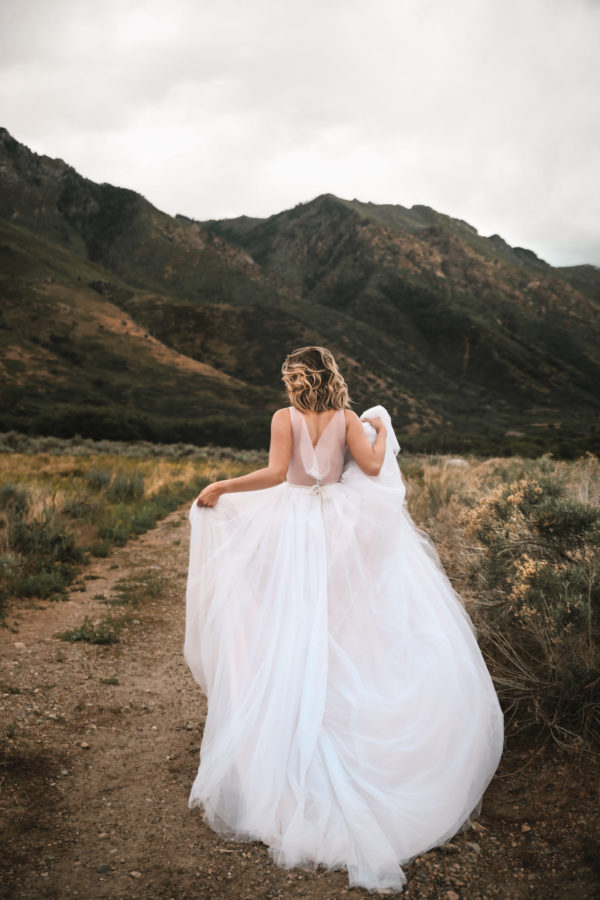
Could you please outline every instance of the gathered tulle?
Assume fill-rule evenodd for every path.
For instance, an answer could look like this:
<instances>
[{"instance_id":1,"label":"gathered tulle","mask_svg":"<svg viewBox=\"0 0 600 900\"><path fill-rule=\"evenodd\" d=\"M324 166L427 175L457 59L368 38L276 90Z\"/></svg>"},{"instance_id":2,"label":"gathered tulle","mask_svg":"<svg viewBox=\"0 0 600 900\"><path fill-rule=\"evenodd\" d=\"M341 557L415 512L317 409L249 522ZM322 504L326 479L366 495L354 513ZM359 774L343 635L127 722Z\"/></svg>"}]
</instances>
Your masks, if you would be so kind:
<instances>
[{"instance_id":1,"label":"gathered tulle","mask_svg":"<svg viewBox=\"0 0 600 900\"><path fill-rule=\"evenodd\" d=\"M215 508L190 507L191 534L184 655L191 672L208 699L208 712L200 752L200 763L187 805L203 807L206 821L224 838L265 841L278 866L347 868L350 883L374 891L390 887L400 891L407 881L402 865L447 840L480 812L482 796L498 765L503 747L503 715L469 615L445 574L433 544L414 524L405 505L405 489L396 460L397 445L386 410L377 406L363 415L381 415L388 428L386 458L379 477L367 477L348 455L340 482L314 487L285 484L266 490L222 495Z\"/></svg>"}]
</instances>

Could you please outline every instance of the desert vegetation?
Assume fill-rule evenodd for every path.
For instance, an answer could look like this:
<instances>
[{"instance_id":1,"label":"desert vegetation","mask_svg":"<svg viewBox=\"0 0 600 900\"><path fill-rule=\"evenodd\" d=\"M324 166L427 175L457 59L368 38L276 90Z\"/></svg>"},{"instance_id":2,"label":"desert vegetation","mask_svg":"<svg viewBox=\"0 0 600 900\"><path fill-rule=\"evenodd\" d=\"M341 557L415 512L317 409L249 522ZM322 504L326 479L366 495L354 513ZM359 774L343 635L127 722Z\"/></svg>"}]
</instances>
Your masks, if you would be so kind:
<instances>
[{"instance_id":1,"label":"desert vegetation","mask_svg":"<svg viewBox=\"0 0 600 900\"><path fill-rule=\"evenodd\" d=\"M591 453L569 462L551 456L495 458L400 453L399 461L407 487L407 503L416 524L432 537L451 581L464 599L503 706L510 733L541 730L563 745L580 747L600 740L600 463ZM112 548L153 527L157 520L189 500L210 480L240 474L265 463L267 454L228 448L33 437L11 432L0 435L0 599L4 605L8 598L59 599L83 586L82 570L87 559L108 556ZM108 602L115 612L100 623L85 622L63 640L99 643L119 640L119 607L130 609L161 590L157 573L149 570L134 580L123 579Z\"/></svg>"},{"instance_id":2,"label":"desert vegetation","mask_svg":"<svg viewBox=\"0 0 600 900\"><path fill-rule=\"evenodd\" d=\"M410 456L401 460L411 512L416 521L434 540L444 564L478 630L478 638L502 702L510 734L530 730L545 731L561 744L578 747L600 740L600 466L597 457L588 454L572 462L557 460L548 455L536 459L510 458L490 459Z\"/></svg>"},{"instance_id":3,"label":"desert vegetation","mask_svg":"<svg viewBox=\"0 0 600 900\"><path fill-rule=\"evenodd\" d=\"M131 536L145 532L169 512L195 495L210 480L237 474L253 465L261 455L253 452L179 445L162 446L141 442L130 444L120 442L30 437L13 432L0 435L0 616L8 597L61 599L75 580L83 565L92 557L106 557L113 546L122 546Z\"/></svg>"}]
</instances>

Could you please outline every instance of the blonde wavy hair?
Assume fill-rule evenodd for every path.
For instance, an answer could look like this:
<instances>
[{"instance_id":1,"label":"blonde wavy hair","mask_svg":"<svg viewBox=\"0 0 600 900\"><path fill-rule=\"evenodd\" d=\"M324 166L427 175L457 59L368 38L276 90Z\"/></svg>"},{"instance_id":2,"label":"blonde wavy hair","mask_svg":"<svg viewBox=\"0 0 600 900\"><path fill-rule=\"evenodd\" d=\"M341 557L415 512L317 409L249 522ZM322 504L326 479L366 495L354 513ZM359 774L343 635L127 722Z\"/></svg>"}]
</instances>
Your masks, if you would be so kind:
<instances>
[{"instance_id":1,"label":"blonde wavy hair","mask_svg":"<svg viewBox=\"0 0 600 900\"><path fill-rule=\"evenodd\" d=\"M282 378L291 404L299 410L320 412L332 409L341 409L349 406L350 402L347 386L330 351L320 346L309 346L295 349L286 357L282 366Z\"/></svg>"}]
</instances>

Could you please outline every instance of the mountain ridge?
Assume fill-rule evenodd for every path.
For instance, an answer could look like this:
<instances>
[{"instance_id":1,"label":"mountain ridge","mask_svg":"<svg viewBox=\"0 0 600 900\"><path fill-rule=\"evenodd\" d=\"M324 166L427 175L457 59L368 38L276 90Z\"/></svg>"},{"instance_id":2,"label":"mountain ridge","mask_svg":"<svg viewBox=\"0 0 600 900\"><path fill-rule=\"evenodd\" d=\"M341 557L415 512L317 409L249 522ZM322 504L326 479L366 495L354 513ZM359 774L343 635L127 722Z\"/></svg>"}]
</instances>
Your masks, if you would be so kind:
<instances>
[{"instance_id":1,"label":"mountain ridge","mask_svg":"<svg viewBox=\"0 0 600 900\"><path fill-rule=\"evenodd\" d=\"M592 266L554 268L525 248L511 247L497 235L482 237L473 226L422 205L371 204L325 194L268 217L199 220L163 213L137 192L86 180L64 161L38 156L0 128L0 213L2 249L3 364L13 400L35 382L38 406L25 403L26 414L3 413L0 427L49 428L57 384L47 378L45 399L31 372L17 376L5 362L26 353L61 316L74 321L95 297L121 311L129 325L130 348L113 335L108 343L96 320L96 363L83 354L63 378L89 387L75 391L76 405L85 401L91 422L94 408L111 410L104 418L118 428L119 396L106 407L103 396L110 373L99 374L108 344L120 347L121 363L133 368L118 379L123 397L136 397L136 414L148 433L205 441L220 416L219 439L241 446L261 446L268 438L268 416L284 399L279 383L281 361L289 348L307 343L325 343L336 353L358 405L385 402L407 446L494 449L570 453L596 445L599 404L600 271ZM189 411L183 407L164 370L159 380L150 376L148 349L159 347L168 368L181 372L181 359L190 360L186 384ZM61 332L77 357L81 335L74 326ZM132 387L143 361L145 388ZM228 389L215 373L231 378Z\"/></svg>"}]
</instances>

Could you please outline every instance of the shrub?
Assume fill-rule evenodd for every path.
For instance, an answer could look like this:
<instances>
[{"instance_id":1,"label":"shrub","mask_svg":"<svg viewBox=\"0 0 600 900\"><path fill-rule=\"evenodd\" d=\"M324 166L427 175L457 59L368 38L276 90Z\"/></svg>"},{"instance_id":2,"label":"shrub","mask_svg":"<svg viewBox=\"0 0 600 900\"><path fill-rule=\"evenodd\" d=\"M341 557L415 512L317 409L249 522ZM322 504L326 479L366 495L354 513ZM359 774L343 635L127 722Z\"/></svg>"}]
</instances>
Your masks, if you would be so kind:
<instances>
[{"instance_id":1,"label":"shrub","mask_svg":"<svg viewBox=\"0 0 600 900\"><path fill-rule=\"evenodd\" d=\"M115 596L108 603L121 605L130 604L136 608L147 600L154 599L162 595L166 585L166 579L154 569L150 569L138 574L135 578L125 578L118 581L115 587Z\"/></svg>"},{"instance_id":2,"label":"shrub","mask_svg":"<svg viewBox=\"0 0 600 900\"><path fill-rule=\"evenodd\" d=\"M44 507L40 515L33 515L30 511L32 505L30 496L25 489L7 482L0 490L0 528L5 552L0 567L0 612L4 613L4 604L9 596L49 598L55 596L64 596L66 587L73 579L76 564L84 560L84 552L77 545L73 536L69 535L51 507Z\"/></svg>"},{"instance_id":3,"label":"shrub","mask_svg":"<svg viewBox=\"0 0 600 900\"><path fill-rule=\"evenodd\" d=\"M508 706L521 726L538 725L547 726L558 740L576 736L600 740L600 670L598 614L600 610L600 509L569 496L562 482L544 475L538 479L523 479L498 487L477 507L471 519L469 532L484 545L479 574L493 601L488 611L486 634L498 654L497 680Z\"/></svg>"},{"instance_id":4,"label":"shrub","mask_svg":"<svg viewBox=\"0 0 600 900\"><path fill-rule=\"evenodd\" d=\"M35 517L14 516L11 524L11 538L12 548L26 556L34 569L44 569L49 566L82 562L84 558L83 552L76 544L74 537L66 532L62 524L52 509L45 508L40 517Z\"/></svg>"},{"instance_id":5,"label":"shrub","mask_svg":"<svg viewBox=\"0 0 600 900\"><path fill-rule=\"evenodd\" d=\"M23 518L30 504L30 498L28 492L23 488L10 482L3 485L0 491L0 510L15 517Z\"/></svg>"},{"instance_id":6,"label":"shrub","mask_svg":"<svg viewBox=\"0 0 600 900\"><path fill-rule=\"evenodd\" d=\"M90 550L91 555L98 558L104 558L108 557L110 549L110 544L105 541L99 541L91 545Z\"/></svg>"},{"instance_id":7,"label":"shrub","mask_svg":"<svg viewBox=\"0 0 600 900\"><path fill-rule=\"evenodd\" d=\"M107 492L107 496L110 501L114 503L134 501L144 496L144 477L139 473L135 472L131 474L117 474L113 479Z\"/></svg>"},{"instance_id":8,"label":"shrub","mask_svg":"<svg viewBox=\"0 0 600 900\"><path fill-rule=\"evenodd\" d=\"M125 622L124 615L114 620L110 615L94 624L86 614L83 623L78 628L71 630L67 630L59 635L61 640L72 642L84 641L93 644L106 644L115 643L120 640L120 634Z\"/></svg>"},{"instance_id":9,"label":"shrub","mask_svg":"<svg viewBox=\"0 0 600 900\"><path fill-rule=\"evenodd\" d=\"M155 526L156 522L156 510L152 508L144 508L134 515L131 521L131 531L135 534L142 534Z\"/></svg>"},{"instance_id":10,"label":"shrub","mask_svg":"<svg viewBox=\"0 0 600 900\"><path fill-rule=\"evenodd\" d=\"M90 512L90 505L84 500L73 498L66 501L62 508L63 513L73 519L82 519L87 517Z\"/></svg>"},{"instance_id":11,"label":"shrub","mask_svg":"<svg viewBox=\"0 0 600 900\"><path fill-rule=\"evenodd\" d=\"M118 546L124 546L129 538L129 529L120 524L110 525L99 528L98 534L105 546L115 545Z\"/></svg>"},{"instance_id":12,"label":"shrub","mask_svg":"<svg viewBox=\"0 0 600 900\"><path fill-rule=\"evenodd\" d=\"M57 596L64 596L66 588L71 580L71 573L59 570L42 569L42 571L22 574L14 583L13 589L18 596L45 599Z\"/></svg>"},{"instance_id":13,"label":"shrub","mask_svg":"<svg viewBox=\"0 0 600 900\"><path fill-rule=\"evenodd\" d=\"M111 478L110 473L98 469L94 469L84 474L84 479L91 488L97 491L99 491L105 488L109 485Z\"/></svg>"}]
</instances>

